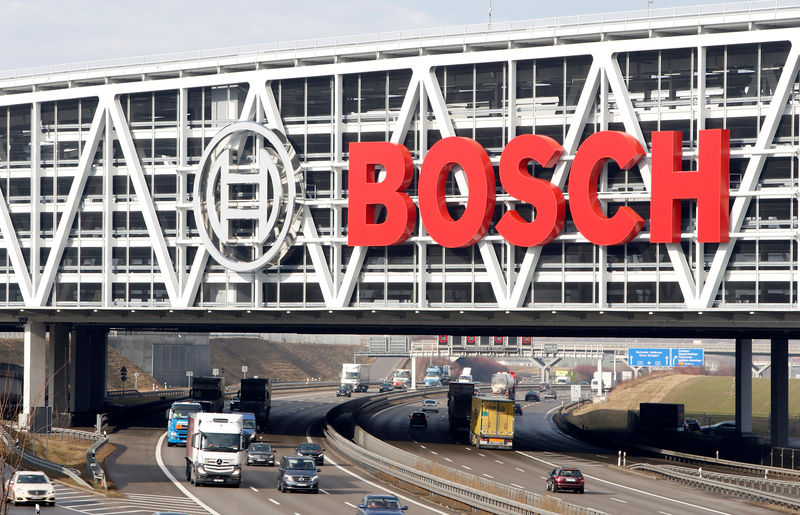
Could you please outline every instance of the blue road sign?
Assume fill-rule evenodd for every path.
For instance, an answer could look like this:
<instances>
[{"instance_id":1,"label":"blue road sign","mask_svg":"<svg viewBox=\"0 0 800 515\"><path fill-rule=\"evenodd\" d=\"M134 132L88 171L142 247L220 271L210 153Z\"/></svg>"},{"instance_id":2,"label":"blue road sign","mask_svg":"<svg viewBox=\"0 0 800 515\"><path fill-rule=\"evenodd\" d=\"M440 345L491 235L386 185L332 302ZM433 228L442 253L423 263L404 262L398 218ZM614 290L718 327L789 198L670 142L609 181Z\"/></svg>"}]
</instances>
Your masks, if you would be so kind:
<instances>
[{"instance_id":1,"label":"blue road sign","mask_svg":"<svg viewBox=\"0 0 800 515\"><path fill-rule=\"evenodd\" d=\"M628 366L656 366L665 367L670 366L670 349L666 348L628 348Z\"/></svg>"},{"instance_id":2,"label":"blue road sign","mask_svg":"<svg viewBox=\"0 0 800 515\"><path fill-rule=\"evenodd\" d=\"M693 349L685 348L683 349L671 349L671 366L680 367L697 366L702 367L704 363L704 349Z\"/></svg>"}]
</instances>

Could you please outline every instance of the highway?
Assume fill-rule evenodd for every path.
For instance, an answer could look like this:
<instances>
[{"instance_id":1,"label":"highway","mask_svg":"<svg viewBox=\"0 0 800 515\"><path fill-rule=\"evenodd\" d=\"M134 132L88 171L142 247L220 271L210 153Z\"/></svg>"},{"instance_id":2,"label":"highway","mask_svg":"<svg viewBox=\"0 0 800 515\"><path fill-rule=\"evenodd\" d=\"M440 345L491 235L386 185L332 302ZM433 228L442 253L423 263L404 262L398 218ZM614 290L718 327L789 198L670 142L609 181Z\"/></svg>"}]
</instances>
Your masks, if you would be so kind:
<instances>
[{"instance_id":1,"label":"highway","mask_svg":"<svg viewBox=\"0 0 800 515\"><path fill-rule=\"evenodd\" d=\"M388 490L399 495L403 504L409 505L411 513L449 514L453 511L431 504L382 482L326 453L326 461L320 472L320 494L300 493L282 493L277 490L277 467L245 467L241 488L191 486L185 479L185 447L167 447L164 437L166 418L162 427L130 427L113 434L110 440L121 449L105 464L109 478L124 495L125 499L108 499L80 491L63 488L58 491L56 508L46 508L46 514L83 513L97 515L114 515L133 512L148 513L161 510L197 514L266 513L309 515L324 513L353 513L365 493L378 493ZM321 421L327 411L337 404L351 399L344 397L337 398L333 392L310 391L305 393L276 394L272 404L271 431L266 440L276 448L279 456L292 453L299 442L314 441L324 444L321 434ZM8 512L14 514L33 513L31 507L14 507ZM158 464L159 459L176 483L169 478Z\"/></svg>"},{"instance_id":2,"label":"highway","mask_svg":"<svg viewBox=\"0 0 800 515\"><path fill-rule=\"evenodd\" d=\"M680 514L717 515L767 514L773 511L732 498L727 498L701 490L692 489L667 480L659 480L645 474L616 468L617 453L593 447L561 433L552 420L552 412L562 405L560 401L521 402L524 415L515 417L515 451L480 449L451 442L448 432L446 397L439 396L439 413L428 413L428 429L408 428L408 415L420 407L421 401L381 409L373 413L365 429L383 440L409 452L475 475L545 495L552 495L569 503L593 508L613 514L675 515ZM586 480L586 494L561 493L551 494L546 491L545 478L555 466L576 467L582 471Z\"/></svg>"}]
</instances>

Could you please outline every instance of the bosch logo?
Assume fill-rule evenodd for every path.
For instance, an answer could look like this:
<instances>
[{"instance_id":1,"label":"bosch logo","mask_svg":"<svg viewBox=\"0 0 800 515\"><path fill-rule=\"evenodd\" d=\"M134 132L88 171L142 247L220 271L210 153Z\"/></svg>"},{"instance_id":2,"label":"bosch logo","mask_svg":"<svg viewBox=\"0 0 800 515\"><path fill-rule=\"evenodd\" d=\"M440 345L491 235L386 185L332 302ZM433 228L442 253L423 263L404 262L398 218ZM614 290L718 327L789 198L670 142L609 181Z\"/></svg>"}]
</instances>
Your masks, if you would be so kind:
<instances>
[{"instance_id":1,"label":"bosch logo","mask_svg":"<svg viewBox=\"0 0 800 515\"><path fill-rule=\"evenodd\" d=\"M462 137L449 137L436 142L425 155L419 171L417 206L405 191L412 182L414 169L411 153L404 145L385 142L350 143L348 242L349 246L380 246L397 245L407 240L414 231L417 210L427 233L437 243L450 249L478 244L490 227L496 206L496 182L494 169L487 151L475 140ZM730 134L728 130L713 129L699 131L698 170L682 171L681 131L653 131L650 167L650 242L655 243L680 243L681 200L697 200L697 242L726 243L729 239L729 172ZM546 245L560 234L565 223L566 203L564 193L553 183L533 176L527 167L533 162L550 169L560 161L565 149L551 137L529 134L513 138L502 151L499 164L499 180L509 196L533 206L536 216L527 221L516 209L505 212L495 226L498 233L515 246L526 247ZM606 214L598 198L598 180L607 161L615 162L622 171L632 168L647 154L644 148L632 135L617 131L600 131L589 136L576 151L569 170L568 185L570 215L580 233L591 243L607 246L627 243L641 231L646 221L630 206L621 206L613 213ZM449 175L460 170L469 187L462 215L456 220L450 215L445 195ZM376 223L376 206L384 207L381 223ZM376 165L385 169L385 178L377 181Z\"/></svg>"},{"instance_id":2,"label":"bosch logo","mask_svg":"<svg viewBox=\"0 0 800 515\"><path fill-rule=\"evenodd\" d=\"M277 263L289 250L299 230L302 215L301 206L303 195L302 171L293 148L282 133L253 122L242 121L228 125L213 137L204 152L195 178L193 194L194 213L200 236L211 256L222 266L237 272L252 272Z\"/></svg>"}]
</instances>

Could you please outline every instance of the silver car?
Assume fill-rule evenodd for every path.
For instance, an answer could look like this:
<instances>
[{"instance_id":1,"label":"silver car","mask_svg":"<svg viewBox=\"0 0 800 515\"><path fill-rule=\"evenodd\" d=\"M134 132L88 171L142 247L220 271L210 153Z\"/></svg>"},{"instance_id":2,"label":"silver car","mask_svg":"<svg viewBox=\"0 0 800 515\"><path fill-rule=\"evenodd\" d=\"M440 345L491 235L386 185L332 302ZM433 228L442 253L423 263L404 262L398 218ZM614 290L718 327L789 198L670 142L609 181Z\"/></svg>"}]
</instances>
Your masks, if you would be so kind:
<instances>
[{"instance_id":1,"label":"silver car","mask_svg":"<svg viewBox=\"0 0 800 515\"><path fill-rule=\"evenodd\" d=\"M45 473L38 471L17 471L6 481L5 490L7 500L12 504L25 503L40 503L54 505L56 501L54 485L50 481Z\"/></svg>"}]
</instances>

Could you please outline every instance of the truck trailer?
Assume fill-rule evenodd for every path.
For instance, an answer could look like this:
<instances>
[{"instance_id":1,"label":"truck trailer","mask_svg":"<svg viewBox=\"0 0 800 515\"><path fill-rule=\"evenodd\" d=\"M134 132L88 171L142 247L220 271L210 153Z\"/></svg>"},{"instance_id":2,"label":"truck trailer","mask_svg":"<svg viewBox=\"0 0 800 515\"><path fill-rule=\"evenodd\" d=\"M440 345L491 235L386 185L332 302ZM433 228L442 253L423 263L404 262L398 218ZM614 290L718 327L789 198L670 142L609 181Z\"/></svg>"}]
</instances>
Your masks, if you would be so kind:
<instances>
[{"instance_id":1,"label":"truck trailer","mask_svg":"<svg viewBox=\"0 0 800 515\"><path fill-rule=\"evenodd\" d=\"M367 392L369 388L371 367L367 364L360 364L346 363L342 365L341 378L341 385L351 385L354 392Z\"/></svg>"},{"instance_id":2,"label":"truck trailer","mask_svg":"<svg viewBox=\"0 0 800 515\"><path fill-rule=\"evenodd\" d=\"M238 411L252 413L255 417L257 432L264 432L268 431L270 408L271 410L271 382L265 378L244 378L240 380L240 389L238 393L239 399Z\"/></svg>"},{"instance_id":3,"label":"truck trailer","mask_svg":"<svg viewBox=\"0 0 800 515\"><path fill-rule=\"evenodd\" d=\"M456 382L458 383L450 383L448 394L448 410L449 430L451 435L455 438L463 438L466 442L466 436L469 430L469 423L470 413L474 391L474 383Z\"/></svg>"},{"instance_id":4,"label":"truck trailer","mask_svg":"<svg viewBox=\"0 0 800 515\"><path fill-rule=\"evenodd\" d=\"M514 375L508 372L499 372L492 375L491 386L491 390L494 395L499 395L514 400L515 398L516 381Z\"/></svg>"},{"instance_id":5,"label":"truck trailer","mask_svg":"<svg viewBox=\"0 0 800 515\"><path fill-rule=\"evenodd\" d=\"M195 485L210 484L227 484L239 488L242 478L243 414L201 412L190 415L186 450L186 480Z\"/></svg>"},{"instance_id":6,"label":"truck trailer","mask_svg":"<svg viewBox=\"0 0 800 515\"><path fill-rule=\"evenodd\" d=\"M204 403L208 404L211 412L222 413L224 406L224 378L215 376L200 376L193 378L190 393L191 400L195 402Z\"/></svg>"},{"instance_id":7,"label":"truck trailer","mask_svg":"<svg viewBox=\"0 0 800 515\"><path fill-rule=\"evenodd\" d=\"M470 443L478 448L512 449L514 432L514 400L499 396L475 396L472 400L472 405L470 417Z\"/></svg>"}]
</instances>

